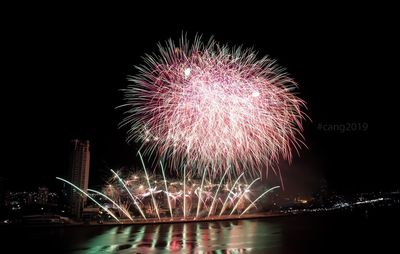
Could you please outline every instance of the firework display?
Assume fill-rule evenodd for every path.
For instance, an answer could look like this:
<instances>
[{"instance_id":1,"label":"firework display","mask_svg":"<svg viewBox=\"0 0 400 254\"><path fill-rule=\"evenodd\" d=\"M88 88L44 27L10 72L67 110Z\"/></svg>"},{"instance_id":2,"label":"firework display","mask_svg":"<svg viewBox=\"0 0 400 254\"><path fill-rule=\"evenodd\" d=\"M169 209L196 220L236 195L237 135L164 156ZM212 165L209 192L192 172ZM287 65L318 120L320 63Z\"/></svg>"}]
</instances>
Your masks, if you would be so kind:
<instances>
[{"instance_id":1,"label":"firework display","mask_svg":"<svg viewBox=\"0 0 400 254\"><path fill-rule=\"evenodd\" d=\"M293 93L297 85L275 61L267 57L257 59L256 53L249 49L245 50L240 47L231 48L225 45L221 45L212 39L203 44L199 36L191 43L183 36L177 46L171 39L165 46L159 45L158 53L145 56L143 65L137 67L139 73L129 78L131 84L124 90L126 103L122 107L126 108L126 116L121 125L129 127L128 139L143 144L142 152L146 155L156 155L157 160L162 159L170 169L175 169L181 176L185 165L188 175L201 177L204 170L208 170L214 179L221 177L228 167L233 167L227 178L238 176L243 172L253 177L259 177L263 169L273 168L280 158L291 160L292 149L298 149L302 143L302 120L305 116L301 110L305 103Z\"/></svg>"},{"instance_id":2,"label":"firework display","mask_svg":"<svg viewBox=\"0 0 400 254\"><path fill-rule=\"evenodd\" d=\"M223 216L241 216L247 212L251 208L257 209L256 202L267 193L279 187L279 186L268 188L261 194L257 191L251 189L252 185L260 179L258 177L249 184L238 181L242 178L243 174L233 184L229 182L215 184L205 177L200 180L188 178L184 183L178 179L168 181L165 177L161 178L156 175L150 176L146 173L137 173L129 175L126 179L122 179L119 172L112 171L113 175L104 187L101 192L92 189L88 189L88 193L64 179L58 177L56 178L70 185L83 195L86 196L118 222L122 219L126 219L133 221L136 219L142 219L147 220L151 218L161 220L164 218L172 219L177 218L197 220L196 219L204 218L214 219Z\"/></svg>"}]
</instances>

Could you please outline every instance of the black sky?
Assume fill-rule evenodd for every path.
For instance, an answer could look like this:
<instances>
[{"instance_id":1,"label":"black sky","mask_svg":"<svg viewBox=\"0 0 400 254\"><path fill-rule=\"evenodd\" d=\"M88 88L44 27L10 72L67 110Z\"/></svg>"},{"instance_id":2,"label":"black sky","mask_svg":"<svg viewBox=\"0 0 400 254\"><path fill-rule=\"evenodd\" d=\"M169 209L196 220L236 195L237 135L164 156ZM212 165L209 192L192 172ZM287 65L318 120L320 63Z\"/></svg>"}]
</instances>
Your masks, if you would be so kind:
<instances>
[{"instance_id":1,"label":"black sky","mask_svg":"<svg viewBox=\"0 0 400 254\"><path fill-rule=\"evenodd\" d=\"M307 101L308 108L307 113L313 121L305 124L306 143L310 148L302 150L300 158L296 157L291 167L283 166L287 186L305 187L318 185L320 179L325 179L331 188L346 192L393 189L399 187L395 168L391 163L396 156L389 145L395 142L397 128L394 122L394 88L398 83L393 72L398 46L393 21L382 13L378 17L373 7L369 10L338 8L293 14L284 12L269 15L267 11L259 14L237 10L218 17L216 13L179 16L179 10L175 14L161 15L157 14L137 16L140 12L150 13L146 10L138 7L130 12L111 15L104 11L50 12L9 17L3 26L3 51L6 62L3 79L3 93L4 159L0 175L6 178L18 188L35 187L41 184L54 186L54 176L65 174L68 151L68 141L73 138L90 139L92 148L91 184L100 184L108 173L107 167L129 166L136 163L135 146L125 143L125 129L119 130L117 126L122 117L122 112L114 108L122 103L122 93L118 90L127 86L126 76L135 73L133 65L141 63L141 56L156 49L156 43L171 38L178 38L183 30L192 36L197 32L207 37L214 34L216 40L234 45L241 44L258 50L261 56L267 54L279 61L300 85L300 97ZM349 124L368 124L368 130L341 132L318 130L318 124Z\"/></svg>"}]
</instances>

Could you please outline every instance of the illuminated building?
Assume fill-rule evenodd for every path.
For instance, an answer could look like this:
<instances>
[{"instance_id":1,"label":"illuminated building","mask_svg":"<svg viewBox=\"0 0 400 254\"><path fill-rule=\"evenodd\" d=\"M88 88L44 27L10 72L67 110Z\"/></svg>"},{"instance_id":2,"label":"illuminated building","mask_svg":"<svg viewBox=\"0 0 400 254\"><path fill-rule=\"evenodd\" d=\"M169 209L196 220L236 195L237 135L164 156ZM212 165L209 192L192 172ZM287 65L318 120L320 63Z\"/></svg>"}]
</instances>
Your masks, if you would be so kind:
<instances>
[{"instance_id":1,"label":"illuminated building","mask_svg":"<svg viewBox=\"0 0 400 254\"><path fill-rule=\"evenodd\" d=\"M89 178L90 158L89 141L85 140L78 140L76 139L71 141L72 147L71 159L70 164L70 176L71 182L83 190L87 192ZM86 197L81 195L75 191L71 189L70 201L71 213L74 217L79 218L81 217L82 210L86 203Z\"/></svg>"}]
</instances>

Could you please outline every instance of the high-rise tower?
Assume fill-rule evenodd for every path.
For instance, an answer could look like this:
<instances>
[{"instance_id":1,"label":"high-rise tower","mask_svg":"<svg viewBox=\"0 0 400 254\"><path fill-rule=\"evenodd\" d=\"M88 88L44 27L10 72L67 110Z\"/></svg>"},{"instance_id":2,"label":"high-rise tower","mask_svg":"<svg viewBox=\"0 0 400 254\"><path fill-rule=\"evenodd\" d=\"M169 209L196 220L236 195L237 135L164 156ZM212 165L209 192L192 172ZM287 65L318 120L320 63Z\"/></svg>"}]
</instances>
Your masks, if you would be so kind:
<instances>
[{"instance_id":1,"label":"high-rise tower","mask_svg":"<svg viewBox=\"0 0 400 254\"><path fill-rule=\"evenodd\" d=\"M76 139L71 141L72 147L71 157L70 164L70 178L71 182L86 192L88 187L89 175L90 162L90 158L89 141L85 140L78 140ZM71 213L74 217L79 218L81 217L81 212L86 202L86 197L81 195L75 190L71 190L70 201L71 209Z\"/></svg>"}]
</instances>

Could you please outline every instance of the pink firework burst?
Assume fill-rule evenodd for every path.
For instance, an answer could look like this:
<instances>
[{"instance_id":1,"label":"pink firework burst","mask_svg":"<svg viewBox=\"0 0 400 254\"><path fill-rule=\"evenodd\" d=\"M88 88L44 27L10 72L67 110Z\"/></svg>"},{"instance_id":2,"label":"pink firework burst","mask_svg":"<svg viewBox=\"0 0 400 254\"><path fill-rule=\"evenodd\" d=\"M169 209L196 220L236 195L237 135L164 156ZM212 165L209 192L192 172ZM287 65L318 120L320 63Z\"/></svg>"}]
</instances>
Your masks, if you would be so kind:
<instances>
[{"instance_id":1,"label":"pink firework burst","mask_svg":"<svg viewBox=\"0 0 400 254\"><path fill-rule=\"evenodd\" d=\"M143 151L148 154L156 154L158 159L164 159L171 168L175 168L179 172L183 165L193 175L198 175L211 168L210 173L211 177L217 177L230 167L233 175L244 171L253 176L260 175L262 171L275 166L280 158L291 161L293 147L296 151L302 144L302 121L305 115L301 110L305 103L293 93L297 85L275 61L267 57L257 59L257 55L252 50L239 47L230 48L226 45L220 45L211 38L207 43L201 43L201 37L196 37L192 43L183 36L177 45L170 39L165 46L159 45L157 54L146 55L144 64L137 67L139 73L129 78L131 84L124 90L126 103L122 106L128 107L126 118L120 124L129 126L128 139L143 143Z\"/></svg>"}]
</instances>

